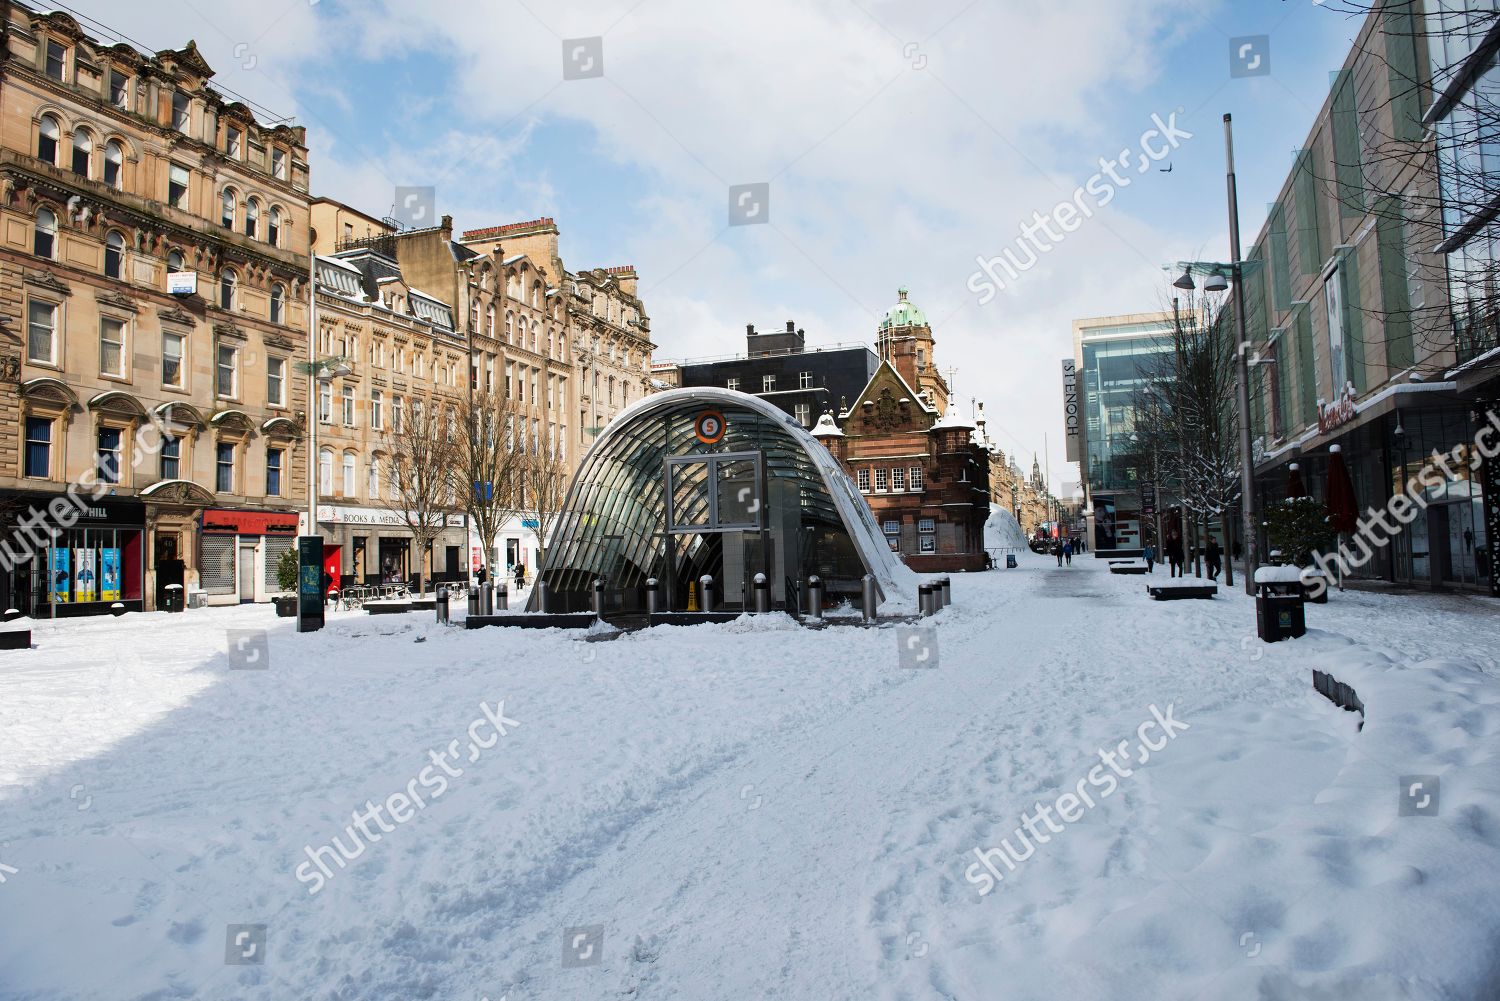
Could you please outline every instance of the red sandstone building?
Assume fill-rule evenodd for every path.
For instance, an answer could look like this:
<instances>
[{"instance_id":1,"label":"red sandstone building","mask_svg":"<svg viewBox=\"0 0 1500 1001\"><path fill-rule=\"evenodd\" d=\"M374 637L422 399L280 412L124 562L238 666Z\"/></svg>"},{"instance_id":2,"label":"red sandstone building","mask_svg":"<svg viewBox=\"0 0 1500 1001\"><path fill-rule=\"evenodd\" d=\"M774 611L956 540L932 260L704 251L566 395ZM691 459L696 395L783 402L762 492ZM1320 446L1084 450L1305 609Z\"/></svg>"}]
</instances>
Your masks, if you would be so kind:
<instances>
[{"instance_id":1,"label":"red sandstone building","mask_svg":"<svg viewBox=\"0 0 1500 1001\"><path fill-rule=\"evenodd\" d=\"M893 551L917 572L984 570L983 527L989 512L988 450L973 441L975 424L948 403L949 388L935 365L933 334L922 311L908 300L905 288L880 325L877 341L881 364L857 398L838 415L824 414L812 433L843 463L873 511Z\"/></svg>"}]
</instances>

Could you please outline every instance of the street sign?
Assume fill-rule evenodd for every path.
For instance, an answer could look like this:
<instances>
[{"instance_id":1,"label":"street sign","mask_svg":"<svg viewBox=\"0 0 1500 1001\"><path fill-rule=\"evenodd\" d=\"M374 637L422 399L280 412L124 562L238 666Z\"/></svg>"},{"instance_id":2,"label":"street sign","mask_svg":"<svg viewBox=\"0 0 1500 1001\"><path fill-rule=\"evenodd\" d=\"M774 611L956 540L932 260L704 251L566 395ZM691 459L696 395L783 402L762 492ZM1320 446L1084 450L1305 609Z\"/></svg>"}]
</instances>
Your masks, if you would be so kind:
<instances>
[{"instance_id":1,"label":"street sign","mask_svg":"<svg viewBox=\"0 0 1500 1001\"><path fill-rule=\"evenodd\" d=\"M1140 489L1142 514L1148 517L1155 515L1157 501L1157 493L1154 483L1143 483Z\"/></svg>"}]
</instances>

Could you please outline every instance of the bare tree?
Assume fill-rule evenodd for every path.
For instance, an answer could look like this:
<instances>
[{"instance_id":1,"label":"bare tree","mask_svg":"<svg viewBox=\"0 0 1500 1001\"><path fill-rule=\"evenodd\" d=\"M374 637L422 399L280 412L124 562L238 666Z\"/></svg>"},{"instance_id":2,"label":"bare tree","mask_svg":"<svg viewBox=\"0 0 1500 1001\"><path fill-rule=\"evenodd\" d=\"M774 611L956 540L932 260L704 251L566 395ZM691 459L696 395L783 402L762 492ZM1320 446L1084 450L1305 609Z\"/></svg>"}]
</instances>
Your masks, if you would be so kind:
<instances>
[{"instance_id":1,"label":"bare tree","mask_svg":"<svg viewBox=\"0 0 1500 1001\"><path fill-rule=\"evenodd\" d=\"M389 456L391 488L385 501L386 507L398 515L411 533L417 549L415 573L418 593L424 589L423 561L456 505L457 476L461 469L462 434L458 433L454 411L432 404L424 405L415 400L409 413L399 426L393 425L385 437Z\"/></svg>"},{"instance_id":2,"label":"bare tree","mask_svg":"<svg viewBox=\"0 0 1500 1001\"><path fill-rule=\"evenodd\" d=\"M492 393L476 393L459 406L459 422L465 431L459 442L458 468L463 478L464 507L483 546L483 561L492 580L495 575L492 557L494 541L505 524L522 512L522 472L528 458L517 446L517 433L526 421L514 403Z\"/></svg>"},{"instance_id":3,"label":"bare tree","mask_svg":"<svg viewBox=\"0 0 1500 1001\"><path fill-rule=\"evenodd\" d=\"M519 480L524 502L534 516L537 524L536 535L538 542L538 573L542 567L547 543L565 501L569 482L569 469L556 442L542 442L539 435L534 435L529 448L523 440L524 453Z\"/></svg>"}]
</instances>

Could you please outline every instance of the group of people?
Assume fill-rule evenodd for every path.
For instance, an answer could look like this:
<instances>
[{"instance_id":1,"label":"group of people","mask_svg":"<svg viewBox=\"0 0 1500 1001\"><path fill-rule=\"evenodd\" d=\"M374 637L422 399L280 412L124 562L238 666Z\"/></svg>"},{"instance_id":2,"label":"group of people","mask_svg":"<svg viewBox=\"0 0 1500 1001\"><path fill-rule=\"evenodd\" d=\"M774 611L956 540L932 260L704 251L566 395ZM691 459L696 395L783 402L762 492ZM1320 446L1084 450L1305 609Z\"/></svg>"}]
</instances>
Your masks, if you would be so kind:
<instances>
[{"instance_id":1,"label":"group of people","mask_svg":"<svg viewBox=\"0 0 1500 1001\"><path fill-rule=\"evenodd\" d=\"M1070 565L1073 554L1084 552L1083 539L1074 537L1055 541L1052 547L1052 552L1057 558L1059 566Z\"/></svg>"},{"instance_id":2,"label":"group of people","mask_svg":"<svg viewBox=\"0 0 1500 1001\"><path fill-rule=\"evenodd\" d=\"M1168 538L1159 555L1154 545L1148 545L1144 548L1143 557L1146 563L1148 572L1154 573L1154 565L1158 562L1164 562L1169 565L1171 577L1184 577L1186 557L1181 536L1174 535ZM1209 579L1216 581L1223 568L1223 550L1217 540L1210 538L1204 549L1204 556L1207 567ZM1165 556L1164 561L1158 556Z\"/></svg>"},{"instance_id":3,"label":"group of people","mask_svg":"<svg viewBox=\"0 0 1500 1001\"><path fill-rule=\"evenodd\" d=\"M517 589L525 587L527 579L526 565L519 563L510 568ZM484 584L489 577L487 567L481 565L475 574L476 583L480 585Z\"/></svg>"}]
</instances>

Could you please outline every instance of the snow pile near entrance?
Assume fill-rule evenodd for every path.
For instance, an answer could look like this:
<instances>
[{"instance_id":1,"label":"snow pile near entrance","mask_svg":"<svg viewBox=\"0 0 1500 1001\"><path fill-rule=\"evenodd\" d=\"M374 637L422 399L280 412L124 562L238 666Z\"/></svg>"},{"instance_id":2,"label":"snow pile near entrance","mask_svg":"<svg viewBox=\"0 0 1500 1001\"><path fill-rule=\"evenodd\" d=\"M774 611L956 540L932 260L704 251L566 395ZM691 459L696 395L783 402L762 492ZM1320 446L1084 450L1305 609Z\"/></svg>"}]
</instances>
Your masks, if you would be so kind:
<instances>
[{"instance_id":1,"label":"snow pile near entrance","mask_svg":"<svg viewBox=\"0 0 1500 1001\"><path fill-rule=\"evenodd\" d=\"M1027 543L1024 533L1013 514L1008 510L1001 508L993 508L984 526L984 546L987 550L1026 549Z\"/></svg>"}]
</instances>

